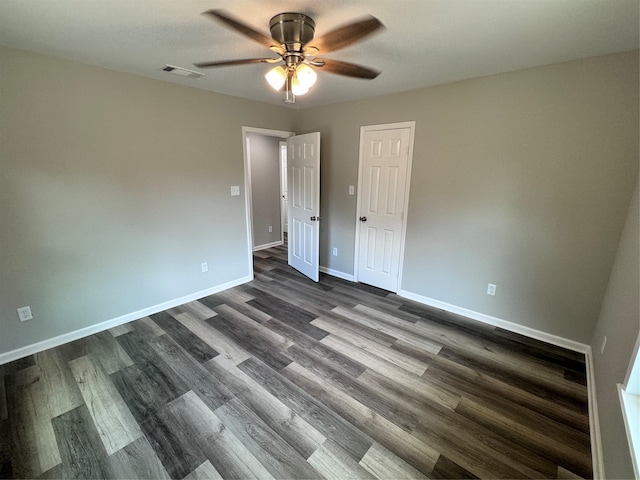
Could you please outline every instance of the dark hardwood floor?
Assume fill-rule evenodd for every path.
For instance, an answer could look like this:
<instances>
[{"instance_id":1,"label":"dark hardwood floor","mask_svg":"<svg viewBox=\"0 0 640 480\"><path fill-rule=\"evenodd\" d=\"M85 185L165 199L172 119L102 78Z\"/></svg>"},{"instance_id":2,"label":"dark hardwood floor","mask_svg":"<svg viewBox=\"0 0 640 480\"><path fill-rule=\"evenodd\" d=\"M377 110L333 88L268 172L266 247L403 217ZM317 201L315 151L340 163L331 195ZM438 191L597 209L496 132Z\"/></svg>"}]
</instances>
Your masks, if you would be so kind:
<instances>
[{"instance_id":1,"label":"dark hardwood floor","mask_svg":"<svg viewBox=\"0 0 640 480\"><path fill-rule=\"evenodd\" d=\"M278 247L255 253L256 278L251 283L1 366L0 374L0 476L8 478L379 478L588 478L592 477L584 356L400 298L379 289L326 276L316 285L287 266L285 248Z\"/></svg>"}]
</instances>

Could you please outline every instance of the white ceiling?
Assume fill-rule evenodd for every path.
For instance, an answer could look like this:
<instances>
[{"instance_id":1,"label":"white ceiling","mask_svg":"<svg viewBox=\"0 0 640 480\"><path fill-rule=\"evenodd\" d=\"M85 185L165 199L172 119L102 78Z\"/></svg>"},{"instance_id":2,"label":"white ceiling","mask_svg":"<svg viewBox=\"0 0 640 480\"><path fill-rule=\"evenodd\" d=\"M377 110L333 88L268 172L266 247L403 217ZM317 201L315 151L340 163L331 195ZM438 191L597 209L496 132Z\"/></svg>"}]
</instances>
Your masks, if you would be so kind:
<instances>
[{"instance_id":1,"label":"white ceiling","mask_svg":"<svg viewBox=\"0 0 640 480\"><path fill-rule=\"evenodd\" d=\"M286 11L295 11L309 15L316 21L316 37L367 13L379 18L387 29L355 45L330 53L326 57L355 63L381 70L382 74L373 81L359 80L320 72L318 82L306 96L298 97L295 107L302 108L408 90L470 78L639 48L639 0L291 0L52 0L0 0L0 43L10 47L24 49L120 71L269 103L281 104L283 94L271 90L262 76L271 66L260 64L202 70L207 76L197 80L175 76L161 71L166 63L195 70L193 62L271 56L266 48L199 14L211 8L222 8L268 35L268 22L273 15Z\"/></svg>"}]
</instances>

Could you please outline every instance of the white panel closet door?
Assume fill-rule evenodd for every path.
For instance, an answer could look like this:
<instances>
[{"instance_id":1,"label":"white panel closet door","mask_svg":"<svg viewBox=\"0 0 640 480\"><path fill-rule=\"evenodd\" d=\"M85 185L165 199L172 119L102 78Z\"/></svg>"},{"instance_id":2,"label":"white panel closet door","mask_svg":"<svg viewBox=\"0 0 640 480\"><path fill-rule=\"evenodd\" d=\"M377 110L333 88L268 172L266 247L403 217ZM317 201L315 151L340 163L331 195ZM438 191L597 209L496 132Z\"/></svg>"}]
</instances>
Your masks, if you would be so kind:
<instances>
[{"instance_id":1,"label":"white panel closet door","mask_svg":"<svg viewBox=\"0 0 640 480\"><path fill-rule=\"evenodd\" d=\"M405 195L407 188L407 172L409 157L410 128L400 128L399 129L364 131L361 146L361 175L360 192L358 268L357 275L358 281L379 287L393 292L397 291L404 217Z\"/></svg>"}]
</instances>

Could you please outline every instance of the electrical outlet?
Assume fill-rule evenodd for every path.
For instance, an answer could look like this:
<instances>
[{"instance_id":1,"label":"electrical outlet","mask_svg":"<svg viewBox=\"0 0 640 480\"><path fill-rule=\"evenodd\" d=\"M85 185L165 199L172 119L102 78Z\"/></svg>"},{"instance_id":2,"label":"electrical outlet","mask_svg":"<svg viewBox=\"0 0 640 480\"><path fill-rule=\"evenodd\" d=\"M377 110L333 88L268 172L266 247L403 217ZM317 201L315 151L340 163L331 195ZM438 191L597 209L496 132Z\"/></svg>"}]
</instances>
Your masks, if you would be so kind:
<instances>
[{"instance_id":1,"label":"electrical outlet","mask_svg":"<svg viewBox=\"0 0 640 480\"><path fill-rule=\"evenodd\" d=\"M230 188L231 196L239 196L240 194L240 187L238 186L231 186Z\"/></svg>"},{"instance_id":2,"label":"electrical outlet","mask_svg":"<svg viewBox=\"0 0 640 480\"><path fill-rule=\"evenodd\" d=\"M334 247L332 250L332 255L334 256L338 256L338 249Z\"/></svg>"},{"instance_id":3,"label":"electrical outlet","mask_svg":"<svg viewBox=\"0 0 640 480\"><path fill-rule=\"evenodd\" d=\"M202 263L201 264L201 269L202 273L204 273L208 272L208 262L204 262Z\"/></svg>"},{"instance_id":4,"label":"electrical outlet","mask_svg":"<svg viewBox=\"0 0 640 480\"><path fill-rule=\"evenodd\" d=\"M268 232L271 233L272 233L273 229L273 227L271 226L268 227Z\"/></svg>"},{"instance_id":5,"label":"electrical outlet","mask_svg":"<svg viewBox=\"0 0 640 480\"><path fill-rule=\"evenodd\" d=\"M607 340L607 336L604 336L604 338L601 347L601 354L603 354L606 346Z\"/></svg>"},{"instance_id":6,"label":"electrical outlet","mask_svg":"<svg viewBox=\"0 0 640 480\"><path fill-rule=\"evenodd\" d=\"M20 321L24 322L33 319L33 316L29 306L25 306L25 307L18 308L17 311Z\"/></svg>"},{"instance_id":7,"label":"electrical outlet","mask_svg":"<svg viewBox=\"0 0 640 480\"><path fill-rule=\"evenodd\" d=\"M496 288L497 288L495 284L488 284L487 289L487 295L495 296L496 292Z\"/></svg>"}]
</instances>

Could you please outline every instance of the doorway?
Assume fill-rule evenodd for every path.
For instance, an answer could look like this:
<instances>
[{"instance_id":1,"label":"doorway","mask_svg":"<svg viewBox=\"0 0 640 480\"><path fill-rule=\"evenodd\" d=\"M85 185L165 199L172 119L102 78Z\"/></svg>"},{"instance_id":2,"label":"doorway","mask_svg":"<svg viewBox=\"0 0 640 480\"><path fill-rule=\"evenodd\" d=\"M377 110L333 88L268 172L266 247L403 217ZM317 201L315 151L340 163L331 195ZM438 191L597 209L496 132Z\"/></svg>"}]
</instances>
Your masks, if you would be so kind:
<instances>
[{"instance_id":1,"label":"doorway","mask_svg":"<svg viewBox=\"0 0 640 480\"><path fill-rule=\"evenodd\" d=\"M354 263L355 280L394 292L398 291L402 274L402 265L408 205L415 122L398 123L361 127L358 184L356 243Z\"/></svg>"},{"instance_id":2,"label":"doorway","mask_svg":"<svg viewBox=\"0 0 640 480\"><path fill-rule=\"evenodd\" d=\"M286 139L294 135L294 132L248 127L242 127L245 178L244 179L247 222L249 266L253 266L253 252L282 244L284 240L283 216L282 209L283 181L286 177L282 172L282 142L285 146L285 160L286 158ZM286 191L286 183L283 190Z\"/></svg>"}]
</instances>

